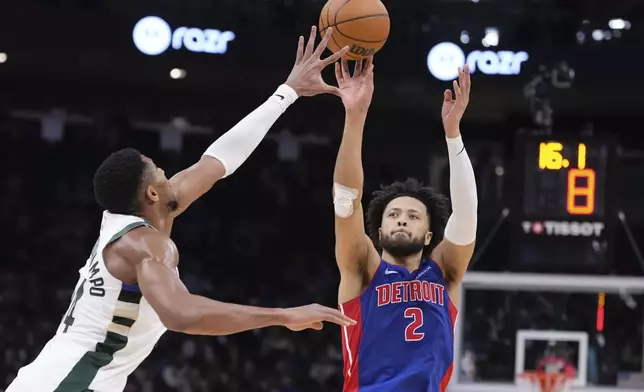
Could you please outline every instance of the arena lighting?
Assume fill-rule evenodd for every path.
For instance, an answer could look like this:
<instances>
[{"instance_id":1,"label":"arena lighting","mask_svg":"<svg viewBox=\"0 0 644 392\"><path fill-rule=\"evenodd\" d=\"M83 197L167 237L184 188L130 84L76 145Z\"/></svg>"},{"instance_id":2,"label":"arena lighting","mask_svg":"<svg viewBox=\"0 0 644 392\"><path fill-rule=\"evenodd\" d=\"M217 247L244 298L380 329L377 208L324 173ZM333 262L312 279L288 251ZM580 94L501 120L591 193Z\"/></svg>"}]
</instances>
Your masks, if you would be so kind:
<instances>
[{"instance_id":1,"label":"arena lighting","mask_svg":"<svg viewBox=\"0 0 644 392\"><path fill-rule=\"evenodd\" d=\"M463 50L457 45L451 42L441 42L434 46L429 52L427 58L427 66L430 73L437 79L443 81L454 80L458 75L457 68L467 63L470 67L472 73L479 71L484 74L489 75L517 75L521 73L521 64L529 59L529 55L524 51L515 52L511 51L495 51L487 50L483 51L477 50L473 51L466 56Z\"/></svg>"},{"instance_id":2,"label":"arena lighting","mask_svg":"<svg viewBox=\"0 0 644 392\"><path fill-rule=\"evenodd\" d=\"M468 31L464 30L461 32L460 39L461 43L466 44L468 44L470 41L470 37Z\"/></svg>"},{"instance_id":3,"label":"arena lighting","mask_svg":"<svg viewBox=\"0 0 644 392\"><path fill-rule=\"evenodd\" d=\"M133 41L138 50L144 54L151 56L162 54L170 48L177 50L184 48L189 51L213 54L223 54L227 52L229 43L235 39L235 34L231 31L223 31L212 29L206 29L183 27L179 27L173 31L169 24L161 18L156 16L148 16L139 20L134 27L132 34Z\"/></svg>"},{"instance_id":4,"label":"arena lighting","mask_svg":"<svg viewBox=\"0 0 644 392\"><path fill-rule=\"evenodd\" d=\"M627 21L620 18L615 18L617 19L611 19L608 23L609 27L614 30L616 30L629 29L631 25L630 22Z\"/></svg>"},{"instance_id":5,"label":"arena lighting","mask_svg":"<svg viewBox=\"0 0 644 392\"><path fill-rule=\"evenodd\" d=\"M604 31L603 31L599 29L595 29L592 33L592 36L595 41L600 41L604 39Z\"/></svg>"},{"instance_id":6,"label":"arena lighting","mask_svg":"<svg viewBox=\"0 0 644 392\"><path fill-rule=\"evenodd\" d=\"M185 78L187 76L187 72L184 70L179 68L175 68L170 71L170 76L171 78L176 80Z\"/></svg>"},{"instance_id":7,"label":"arena lighting","mask_svg":"<svg viewBox=\"0 0 644 392\"><path fill-rule=\"evenodd\" d=\"M6 53L0 52L0 64L3 63L5 63L8 59L8 57Z\"/></svg>"},{"instance_id":8,"label":"arena lighting","mask_svg":"<svg viewBox=\"0 0 644 392\"><path fill-rule=\"evenodd\" d=\"M576 34L577 43L582 44L585 42L586 38L586 34L582 31L578 31Z\"/></svg>"},{"instance_id":9,"label":"arena lighting","mask_svg":"<svg viewBox=\"0 0 644 392\"><path fill-rule=\"evenodd\" d=\"M485 35L482 41L482 45L486 47L495 46L497 46L499 42L499 30L495 27L487 27L485 30Z\"/></svg>"}]
</instances>

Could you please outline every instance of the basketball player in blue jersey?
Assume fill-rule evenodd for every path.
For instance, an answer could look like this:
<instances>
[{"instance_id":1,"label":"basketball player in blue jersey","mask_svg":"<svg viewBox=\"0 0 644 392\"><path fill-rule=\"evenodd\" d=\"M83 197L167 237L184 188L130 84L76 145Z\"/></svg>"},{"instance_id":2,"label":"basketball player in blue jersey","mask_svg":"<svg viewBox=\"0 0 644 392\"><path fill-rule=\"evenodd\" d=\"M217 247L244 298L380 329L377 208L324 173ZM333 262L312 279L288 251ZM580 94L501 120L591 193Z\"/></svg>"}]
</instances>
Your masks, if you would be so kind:
<instances>
[{"instance_id":1,"label":"basketball player in blue jersey","mask_svg":"<svg viewBox=\"0 0 644 392\"><path fill-rule=\"evenodd\" d=\"M384 186L374 193L366 215L369 236L365 235L362 205L363 172L361 158L363 131L374 88L372 58L364 63L357 62L352 76L346 62L336 65L336 75L346 112L345 127L335 166L333 191L335 215L336 256L341 275L338 298L341 312L357 321L357 325L342 327L342 341L344 356L345 392L444 392L452 374L454 329L460 285L473 252L477 225L477 196L474 172L461 138L459 125L468 103L470 90L469 68L458 71L458 80L453 83L455 98L450 89L444 92L442 117L449 157L452 213L450 214L448 199L413 179Z\"/></svg>"},{"instance_id":2,"label":"basketball player in blue jersey","mask_svg":"<svg viewBox=\"0 0 644 392\"><path fill-rule=\"evenodd\" d=\"M22 368L6 392L118 392L124 390L128 377L151 352L167 329L188 334L203 335L226 335L269 326L283 326L293 330L322 329L322 322L333 322L342 325L355 325L353 321L336 310L318 305L311 305L285 309L270 309L219 302L189 293L178 276L179 253L170 236L174 219L222 178L229 176L242 165L262 140L272 125L299 96L311 96L324 93L339 93L336 87L329 86L322 80L321 70L347 52L348 47L325 59L320 58L330 36L329 32L314 51L316 29L313 28L307 45L300 39L294 67L288 78L268 100L208 147L200 161L169 179L152 160L133 149L124 149L109 156L98 169L94 178L94 193L99 204L105 209L97 241L80 274L69 308L63 317L56 333L32 363Z\"/></svg>"}]
</instances>

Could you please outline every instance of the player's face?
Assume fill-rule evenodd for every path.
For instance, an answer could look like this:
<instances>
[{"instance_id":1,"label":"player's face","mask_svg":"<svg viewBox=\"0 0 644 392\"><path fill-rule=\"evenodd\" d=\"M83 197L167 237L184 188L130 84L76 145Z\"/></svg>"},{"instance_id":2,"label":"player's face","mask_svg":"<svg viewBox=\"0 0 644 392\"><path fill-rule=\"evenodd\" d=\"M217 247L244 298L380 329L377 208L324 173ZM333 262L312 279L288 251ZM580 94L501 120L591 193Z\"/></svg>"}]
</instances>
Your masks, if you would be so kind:
<instances>
[{"instance_id":1,"label":"player's face","mask_svg":"<svg viewBox=\"0 0 644 392\"><path fill-rule=\"evenodd\" d=\"M143 159L146 165L148 171L147 175L148 179L148 183L146 191L146 199L153 203L158 202L166 206L170 212L174 211L179 207L169 181L166 176L164 171L160 168L156 166L154 162L150 158L143 156Z\"/></svg>"},{"instance_id":2,"label":"player's face","mask_svg":"<svg viewBox=\"0 0 644 392\"><path fill-rule=\"evenodd\" d=\"M392 200L386 207L384 211L380 232L380 243L383 249L395 257L403 257L412 255L421 252L424 247L430 243L432 234L429 230L429 218L427 209L423 203L416 199L408 196L403 196Z\"/></svg>"}]
</instances>

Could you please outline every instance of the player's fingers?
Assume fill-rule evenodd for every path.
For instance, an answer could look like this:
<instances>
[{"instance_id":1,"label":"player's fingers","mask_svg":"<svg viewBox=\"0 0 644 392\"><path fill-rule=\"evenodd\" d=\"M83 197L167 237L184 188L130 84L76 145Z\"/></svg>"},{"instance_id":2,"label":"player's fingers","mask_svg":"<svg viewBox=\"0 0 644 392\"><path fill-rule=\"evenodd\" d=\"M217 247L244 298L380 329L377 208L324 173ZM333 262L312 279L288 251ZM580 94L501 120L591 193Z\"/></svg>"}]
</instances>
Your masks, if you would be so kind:
<instances>
[{"instance_id":1,"label":"player's fingers","mask_svg":"<svg viewBox=\"0 0 644 392\"><path fill-rule=\"evenodd\" d=\"M354 67L354 71L353 76L356 77L360 75L362 73L363 69L363 60L361 59L356 61Z\"/></svg>"},{"instance_id":2,"label":"player's fingers","mask_svg":"<svg viewBox=\"0 0 644 392\"><path fill-rule=\"evenodd\" d=\"M337 310L329 308L324 308L323 310L325 313L325 318L322 320L345 326L349 326L356 325L356 321L347 316L341 312Z\"/></svg>"},{"instance_id":3,"label":"player's fingers","mask_svg":"<svg viewBox=\"0 0 644 392\"><path fill-rule=\"evenodd\" d=\"M366 58L364 62L364 67L365 69L374 68L372 67L373 63L373 56L370 56Z\"/></svg>"},{"instance_id":4,"label":"player's fingers","mask_svg":"<svg viewBox=\"0 0 644 392\"><path fill-rule=\"evenodd\" d=\"M325 93L332 94L338 96L340 96L340 89L337 87L326 84L324 84L323 89Z\"/></svg>"},{"instance_id":5,"label":"player's fingers","mask_svg":"<svg viewBox=\"0 0 644 392\"><path fill-rule=\"evenodd\" d=\"M335 73L336 79L339 85L343 78L341 68L341 66L339 62L336 62L334 66Z\"/></svg>"},{"instance_id":6,"label":"player's fingers","mask_svg":"<svg viewBox=\"0 0 644 392\"><path fill-rule=\"evenodd\" d=\"M328 42L331 36L332 32L332 28L330 27L324 32L323 33L323 37L322 39L316 48L316 49L313 55L316 59L319 59L326 48L327 48Z\"/></svg>"},{"instance_id":7,"label":"player's fingers","mask_svg":"<svg viewBox=\"0 0 644 392\"><path fill-rule=\"evenodd\" d=\"M465 75L463 69L460 67L458 67L458 83L460 88L463 89L462 93L464 92L465 84Z\"/></svg>"},{"instance_id":8,"label":"player's fingers","mask_svg":"<svg viewBox=\"0 0 644 392\"><path fill-rule=\"evenodd\" d=\"M465 81L466 89L465 94L469 97L471 86L471 76L469 66L468 64L465 64Z\"/></svg>"},{"instance_id":9,"label":"player's fingers","mask_svg":"<svg viewBox=\"0 0 644 392\"><path fill-rule=\"evenodd\" d=\"M316 26L312 26L309 38L307 43L305 52L304 53L304 58L306 59L310 57L313 52L314 45L317 31Z\"/></svg>"},{"instance_id":10,"label":"player's fingers","mask_svg":"<svg viewBox=\"0 0 644 392\"><path fill-rule=\"evenodd\" d=\"M450 102L452 99L452 93L450 89L446 89L444 92L444 102Z\"/></svg>"},{"instance_id":11,"label":"player's fingers","mask_svg":"<svg viewBox=\"0 0 644 392\"><path fill-rule=\"evenodd\" d=\"M321 322L315 322L308 327L315 330L322 330L323 328L323 323Z\"/></svg>"},{"instance_id":12,"label":"player's fingers","mask_svg":"<svg viewBox=\"0 0 644 392\"><path fill-rule=\"evenodd\" d=\"M373 72L374 68L373 57L368 57L365 62L365 69L366 77L372 79L373 77Z\"/></svg>"},{"instance_id":13,"label":"player's fingers","mask_svg":"<svg viewBox=\"0 0 644 392\"><path fill-rule=\"evenodd\" d=\"M347 79L351 77L351 76L348 65L348 60L342 57L341 62L342 77Z\"/></svg>"},{"instance_id":14,"label":"player's fingers","mask_svg":"<svg viewBox=\"0 0 644 392\"><path fill-rule=\"evenodd\" d=\"M374 68L373 64L368 66L367 66L361 75L361 81L368 84L373 84L373 68Z\"/></svg>"},{"instance_id":15,"label":"player's fingers","mask_svg":"<svg viewBox=\"0 0 644 392\"><path fill-rule=\"evenodd\" d=\"M461 97L461 92L460 87L457 81L455 80L454 79L453 84L454 91L456 98L456 100L459 100Z\"/></svg>"},{"instance_id":16,"label":"player's fingers","mask_svg":"<svg viewBox=\"0 0 644 392\"><path fill-rule=\"evenodd\" d=\"M304 44L304 37L302 36L300 36L298 42L298 46L296 56L296 64L299 64L303 56Z\"/></svg>"},{"instance_id":17,"label":"player's fingers","mask_svg":"<svg viewBox=\"0 0 644 392\"><path fill-rule=\"evenodd\" d=\"M324 68L330 64L336 62L350 49L347 45L340 50L328 57L322 60L321 60L320 64L321 68Z\"/></svg>"},{"instance_id":18,"label":"player's fingers","mask_svg":"<svg viewBox=\"0 0 644 392\"><path fill-rule=\"evenodd\" d=\"M374 67L373 65L369 65L366 69L364 75L366 79L373 79L373 71Z\"/></svg>"},{"instance_id":19,"label":"player's fingers","mask_svg":"<svg viewBox=\"0 0 644 392\"><path fill-rule=\"evenodd\" d=\"M332 314L327 314L323 319L323 321L330 322L338 325L345 326L352 326L356 324L356 322L355 321L348 318Z\"/></svg>"}]
</instances>

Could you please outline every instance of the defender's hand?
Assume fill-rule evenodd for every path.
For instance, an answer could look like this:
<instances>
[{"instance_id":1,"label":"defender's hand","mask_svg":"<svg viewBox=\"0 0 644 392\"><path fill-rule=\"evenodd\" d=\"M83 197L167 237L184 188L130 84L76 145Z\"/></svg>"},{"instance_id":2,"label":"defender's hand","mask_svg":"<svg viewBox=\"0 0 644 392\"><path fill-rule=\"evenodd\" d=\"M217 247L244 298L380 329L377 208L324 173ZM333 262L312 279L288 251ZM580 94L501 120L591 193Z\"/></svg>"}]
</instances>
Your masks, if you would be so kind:
<instances>
[{"instance_id":1,"label":"defender's hand","mask_svg":"<svg viewBox=\"0 0 644 392\"><path fill-rule=\"evenodd\" d=\"M357 323L337 310L316 304L306 306L284 309L284 321L283 325L294 331L300 331L306 329L322 330L323 326L322 322L331 322L343 326L351 326Z\"/></svg>"},{"instance_id":2,"label":"defender's hand","mask_svg":"<svg viewBox=\"0 0 644 392\"><path fill-rule=\"evenodd\" d=\"M371 103L374 90L373 72L374 66L373 61L373 57L368 57L366 61L360 60L356 61L353 74L351 75L347 60L342 59L340 63L335 63L335 72L339 87L340 93L345 109L348 113L355 112L361 114L366 114Z\"/></svg>"},{"instance_id":3,"label":"defender's hand","mask_svg":"<svg viewBox=\"0 0 644 392\"><path fill-rule=\"evenodd\" d=\"M444 93L444 99L441 114L444 128L447 138L457 138L460 134L460 122L463 116L469 102L470 90L471 84L469 67L466 63L464 70L458 67L458 81L454 80L453 85L456 99L453 99L451 90L447 89Z\"/></svg>"},{"instance_id":4,"label":"defender's hand","mask_svg":"<svg viewBox=\"0 0 644 392\"><path fill-rule=\"evenodd\" d=\"M344 55L349 48L348 45L334 54L324 59L320 59L332 34L332 28L327 29L322 40L313 51L317 29L313 26L305 49L304 46L304 38L300 35L295 64L285 84L291 87L296 92L298 96L312 96L324 93L339 94L339 89L325 83L322 77L321 72L325 67L335 62Z\"/></svg>"}]
</instances>

